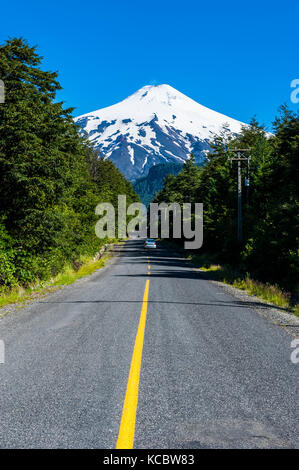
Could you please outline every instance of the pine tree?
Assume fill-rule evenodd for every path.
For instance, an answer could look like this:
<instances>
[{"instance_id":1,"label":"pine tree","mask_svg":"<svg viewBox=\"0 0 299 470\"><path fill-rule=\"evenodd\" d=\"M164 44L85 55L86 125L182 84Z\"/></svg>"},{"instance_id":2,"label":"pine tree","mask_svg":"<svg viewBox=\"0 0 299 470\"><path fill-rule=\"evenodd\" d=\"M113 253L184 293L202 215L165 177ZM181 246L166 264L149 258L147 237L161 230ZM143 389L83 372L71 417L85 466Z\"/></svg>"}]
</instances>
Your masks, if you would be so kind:
<instances>
[{"instance_id":1,"label":"pine tree","mask_svg":"<svg viewBox=\"0 0 299 470\"><path fill-rule=\"evenodd\" d=\"M21 38L13 38L0 47L0 76L5 85L5 103L0 105L0 265L5 266L0 273L0 285L12 285L12 278L21 283L32 282L36 277L45 278L58 272L65 262L74 260L82 254L95 252L101 242L95 237L94 228L96 222L95 207L100 201L107 200L117 204L117 194L128 194L129 201L138 198L130 185L112 163L101 160L87 142L79 136L72 117L72 109L63 109L63 103L55 101L57 91L61 89L56 72L43 71L40 67L42 59L37 53L35 47L31 47Z\"/></svg>"}]
</instances>

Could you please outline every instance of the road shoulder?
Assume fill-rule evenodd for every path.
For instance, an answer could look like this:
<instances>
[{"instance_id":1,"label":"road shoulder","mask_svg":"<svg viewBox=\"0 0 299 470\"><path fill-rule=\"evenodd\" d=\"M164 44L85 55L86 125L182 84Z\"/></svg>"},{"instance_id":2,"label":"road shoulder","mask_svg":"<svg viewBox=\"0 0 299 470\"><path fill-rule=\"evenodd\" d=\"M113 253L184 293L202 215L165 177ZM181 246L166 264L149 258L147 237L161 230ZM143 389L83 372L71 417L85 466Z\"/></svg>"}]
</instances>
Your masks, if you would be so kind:
<instances>
[{"instance_id":1,"label":"road shoulder","mask_svg":"<svg viewBox=\"0 0 299 470\"><path fill-rule=\"evenodd\" d=\"M46 287L44 291L33 291L29 298L27 298L16 303L11 303L4 306L0 308L0 320L7 316L18 312L24 308L33 304L38 301L40 301L51 296L51 297L58 293L65 292L71 289L75 286L77 287L87 282L95 279L96 277L104 275L115 263L120 255L123 248L124 244L120 243L115 243L117 244L110 245L109 250L107 250L106 255L103 256L104 266L96 270L90 274L75 280L69 284L65 285L53 286Z\"/></svg>"},{"instance_id":2,"label":"road shoulder","mask_svg":"<svg viewBox=\"0 0 299 470\"><path fill-rule=\"evenodd\" d=\"M228 293L232 295L243 302L249 307L254 309L257 313L273 323L274 324L283 328L290 334L295 337L299 337L299 318L287 312L282 308L281 309L273 304L267 303L263 300L259 298L249 294L242 290L232 286L223 282L212 280L208 280L213 284L223 289Z\"/></svg>"}]
</instances>

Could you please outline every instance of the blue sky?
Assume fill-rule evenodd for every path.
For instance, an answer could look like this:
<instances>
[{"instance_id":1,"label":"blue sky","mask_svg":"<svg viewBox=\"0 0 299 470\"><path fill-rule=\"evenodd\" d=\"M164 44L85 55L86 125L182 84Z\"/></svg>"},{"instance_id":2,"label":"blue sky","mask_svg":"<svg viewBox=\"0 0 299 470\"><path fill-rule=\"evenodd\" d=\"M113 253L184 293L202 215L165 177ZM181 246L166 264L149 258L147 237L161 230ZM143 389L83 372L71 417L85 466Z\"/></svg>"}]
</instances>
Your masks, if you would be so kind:
<instances>
[{"instance_id":1,"label":"blue sky","mask_svg":"<svg viewBox=\"0 0 299 470\"><path fill-rule=\"evenodd\" d=\"M78 115L116 103L146 84L167 83L204 105L247 123L255 113L259 121L270 127L279 105L286 101L293 110L299 107L290 102L290 81L299 77L298 62L298 28L299 0L284 1L252 0L248 2L239 1L161 0L139 1L135 0L91 1L64 0L47 2L14 0L1 5L1 17L0 38L1 43L9 37L22 36L32 45L38 45L38 52L44 56L43 69L59 70L59 79L63 89L57 97L68 105L76 108L74 115Z\"/></svg>"}]
</instances>

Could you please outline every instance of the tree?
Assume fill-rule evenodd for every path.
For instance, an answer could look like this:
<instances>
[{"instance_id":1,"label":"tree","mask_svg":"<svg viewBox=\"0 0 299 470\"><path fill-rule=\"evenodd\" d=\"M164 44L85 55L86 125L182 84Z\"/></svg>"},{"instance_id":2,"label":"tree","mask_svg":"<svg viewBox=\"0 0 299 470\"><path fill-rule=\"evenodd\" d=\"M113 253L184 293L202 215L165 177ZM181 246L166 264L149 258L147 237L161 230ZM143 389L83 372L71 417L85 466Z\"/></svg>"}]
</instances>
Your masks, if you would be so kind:
<instances>
[{"instance_id":1,"label":"tree","mask_svg":"<svg viewBox=\"0 0 299 470\"><path fill-rule=\"evenodd\" d=\"M200 169L196 169L191 158L178 175L167 178L161 191L156 197L157 202L202 202L204 211L204 243L201 250L217 256L219 262L237 266L243 272L250 271L252 276L264 281L278 282L282 286L290 290L296 289L298 276L298 206L299 200L298 191L299 117L283 106L274 123L274 133L270 136L254 117L249 126L244 126L238 136L230 135L225 127L214 139L211 152L207 155L206 164ZM237 242L237 188L236 167L229 162L230 150L236 148L250 148L251 161L250 184L250 195L248 204L243 204L244 244L241 250ZM246 167L242 171L242 179L244 183Z\"/></svg>"},{"instance_id":2,"label":"tree","mask_svg":"<svg viewBox=\"0 0 299 470\"><path fill-rule=\"evenodd\" d=\"M13 275L18 282L27 283L37 278L45 278L57 273L66 262L72 261L81 255L94 253L102 242L95 237L94 228L96 221L95 208L98 203L104 200L116 202L119 191L129 196L129 200L138 198L131 186L112 163L101 160L88 143L78 133L72 117L72 109L63 109L63 103L55 101L57 91L61 89L56 72L43 71L40 67L42 59L37 53L35 47L31 47L21 38L13 38L0 47L0 76L5 84L5 104L0 105L0 234L2 238L0 245L0 259L14 267ZM0 274L0 286L6 284L12 271L8 268Z\"/></svg>"}]
</instances>

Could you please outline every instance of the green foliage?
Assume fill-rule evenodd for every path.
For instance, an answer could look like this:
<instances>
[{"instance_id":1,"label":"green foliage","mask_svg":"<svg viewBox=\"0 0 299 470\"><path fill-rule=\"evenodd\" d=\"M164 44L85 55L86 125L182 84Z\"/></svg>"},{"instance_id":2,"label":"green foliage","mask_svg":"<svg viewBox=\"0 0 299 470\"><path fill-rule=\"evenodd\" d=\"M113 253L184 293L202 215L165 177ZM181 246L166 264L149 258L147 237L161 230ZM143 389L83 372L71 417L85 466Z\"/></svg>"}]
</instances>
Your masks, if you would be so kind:
<instances>
[{"instance_id":1,"label":"green foliage","mask_svg":"<svg viewBox=\"0 0 299 470\"><path fill-rule=\"evenodd\" d=\"M291 301L290 294L279 287L280 286L267 283L263 283L251 278L249 274L229 265L221 265L213 264L213 256L206 253L194 255L189 257L196 266L198 266L201 271L205 272L205 277L212 280L215 280L230 284L239 289L245 290L248 293L264 300L267 302L283 308L291 312L296 315L298 315L298 305L294 305Z\"/></svg>"},{"instance_id":2,"label":"green foliage","mask_svg":"<svg viewBox=\"0 0 299 470\"><path fill-rule=\"evenodd\" d=\"M181 203L186 202L193 202L195 197L199 182L200 169L195 162L195 158L193 154L191 154L189 159L184 164L180 173L176 176L172 174L167 176L164 180L164 185L162 190L154 199L155 202L177 202Z\"/></svg>"},{"instance_id":3,"label":"green foliage","mask_svg":"<svg viewBox=\"0 0 299 470\"><path fill-rule=\"evenodd\" d=\"M259 280L279 284L286 289L295 291L298 286L298 195L299 118L284 106L280 110L280 115L274 122L274 135L270 135L253 119L249 126L244 127L239 137L230 135L225 128L221 134L215 138L212 151L207 157L207 164L199 170L190 159L179 174L167 178L161 191L155 198L156 202L202 202L204 209L204 243L201 251L216 254L219 262L236 266L244 272L249 271ZM245 197L244 179L246 175L246 164L242 168L243 191L243 210L244 244L240 247L237 243L237 167L227 158L234 156L231 150L236 148L250 148L251 159L250 168L250 190L248 204Z\"/></svg>"},{"instance_id":4,"label":"green foliage","mask_svg":"<svg viewBox=\"0 0 299 470\"><path fill-rule=\"evenodd\" d=\"M137 194L139 194L141 201L148 207L156 193L160 192L163 186L163 181L165 177L172 174L174 175L178 174L182 170L183 164L177 163L163 163L154 166L149 169L148 175L138 179L133 183L133 187Z\"/></svg>"},{"instance_id":5,"label":"green foliage","mask_svg":"<svg viewBox=\"0 0 299 470\"><path fill-rule=\"evenodd\" d=\"M15 285L15 276L14 278L15 272L14 257L13 240L9 235L5 227L4 223L4 219L2 216L2 221L0 218L0 293L1 291L1 286L7 287L5 286Z\"/></svg>"},{"instance_id":6,"label":"green foliage","mask_svg":"<svg viewBox=\"0 0 299 470\"><path fill-rule=\"evenodd\" d=\"M0 46L0 76L5 84L5 103L0 105L0 288L19 284L28 285L36 279L46 279L57 274L67 262L72 262L82 254L93 255L104 241L96 238L94 228L96 222L95 207L99 202L106 201L117 203L117 194L127 194L129 202L138 198L130 185L112 163L101 160L87 142L79 136L71 114L73 109L63 109L63 103L55 102L56 92L61 88L57 80L57 73L40 70L41 58L34 47L30 47L22 38L14 38Z\"/></svg>"}]
</instances>

